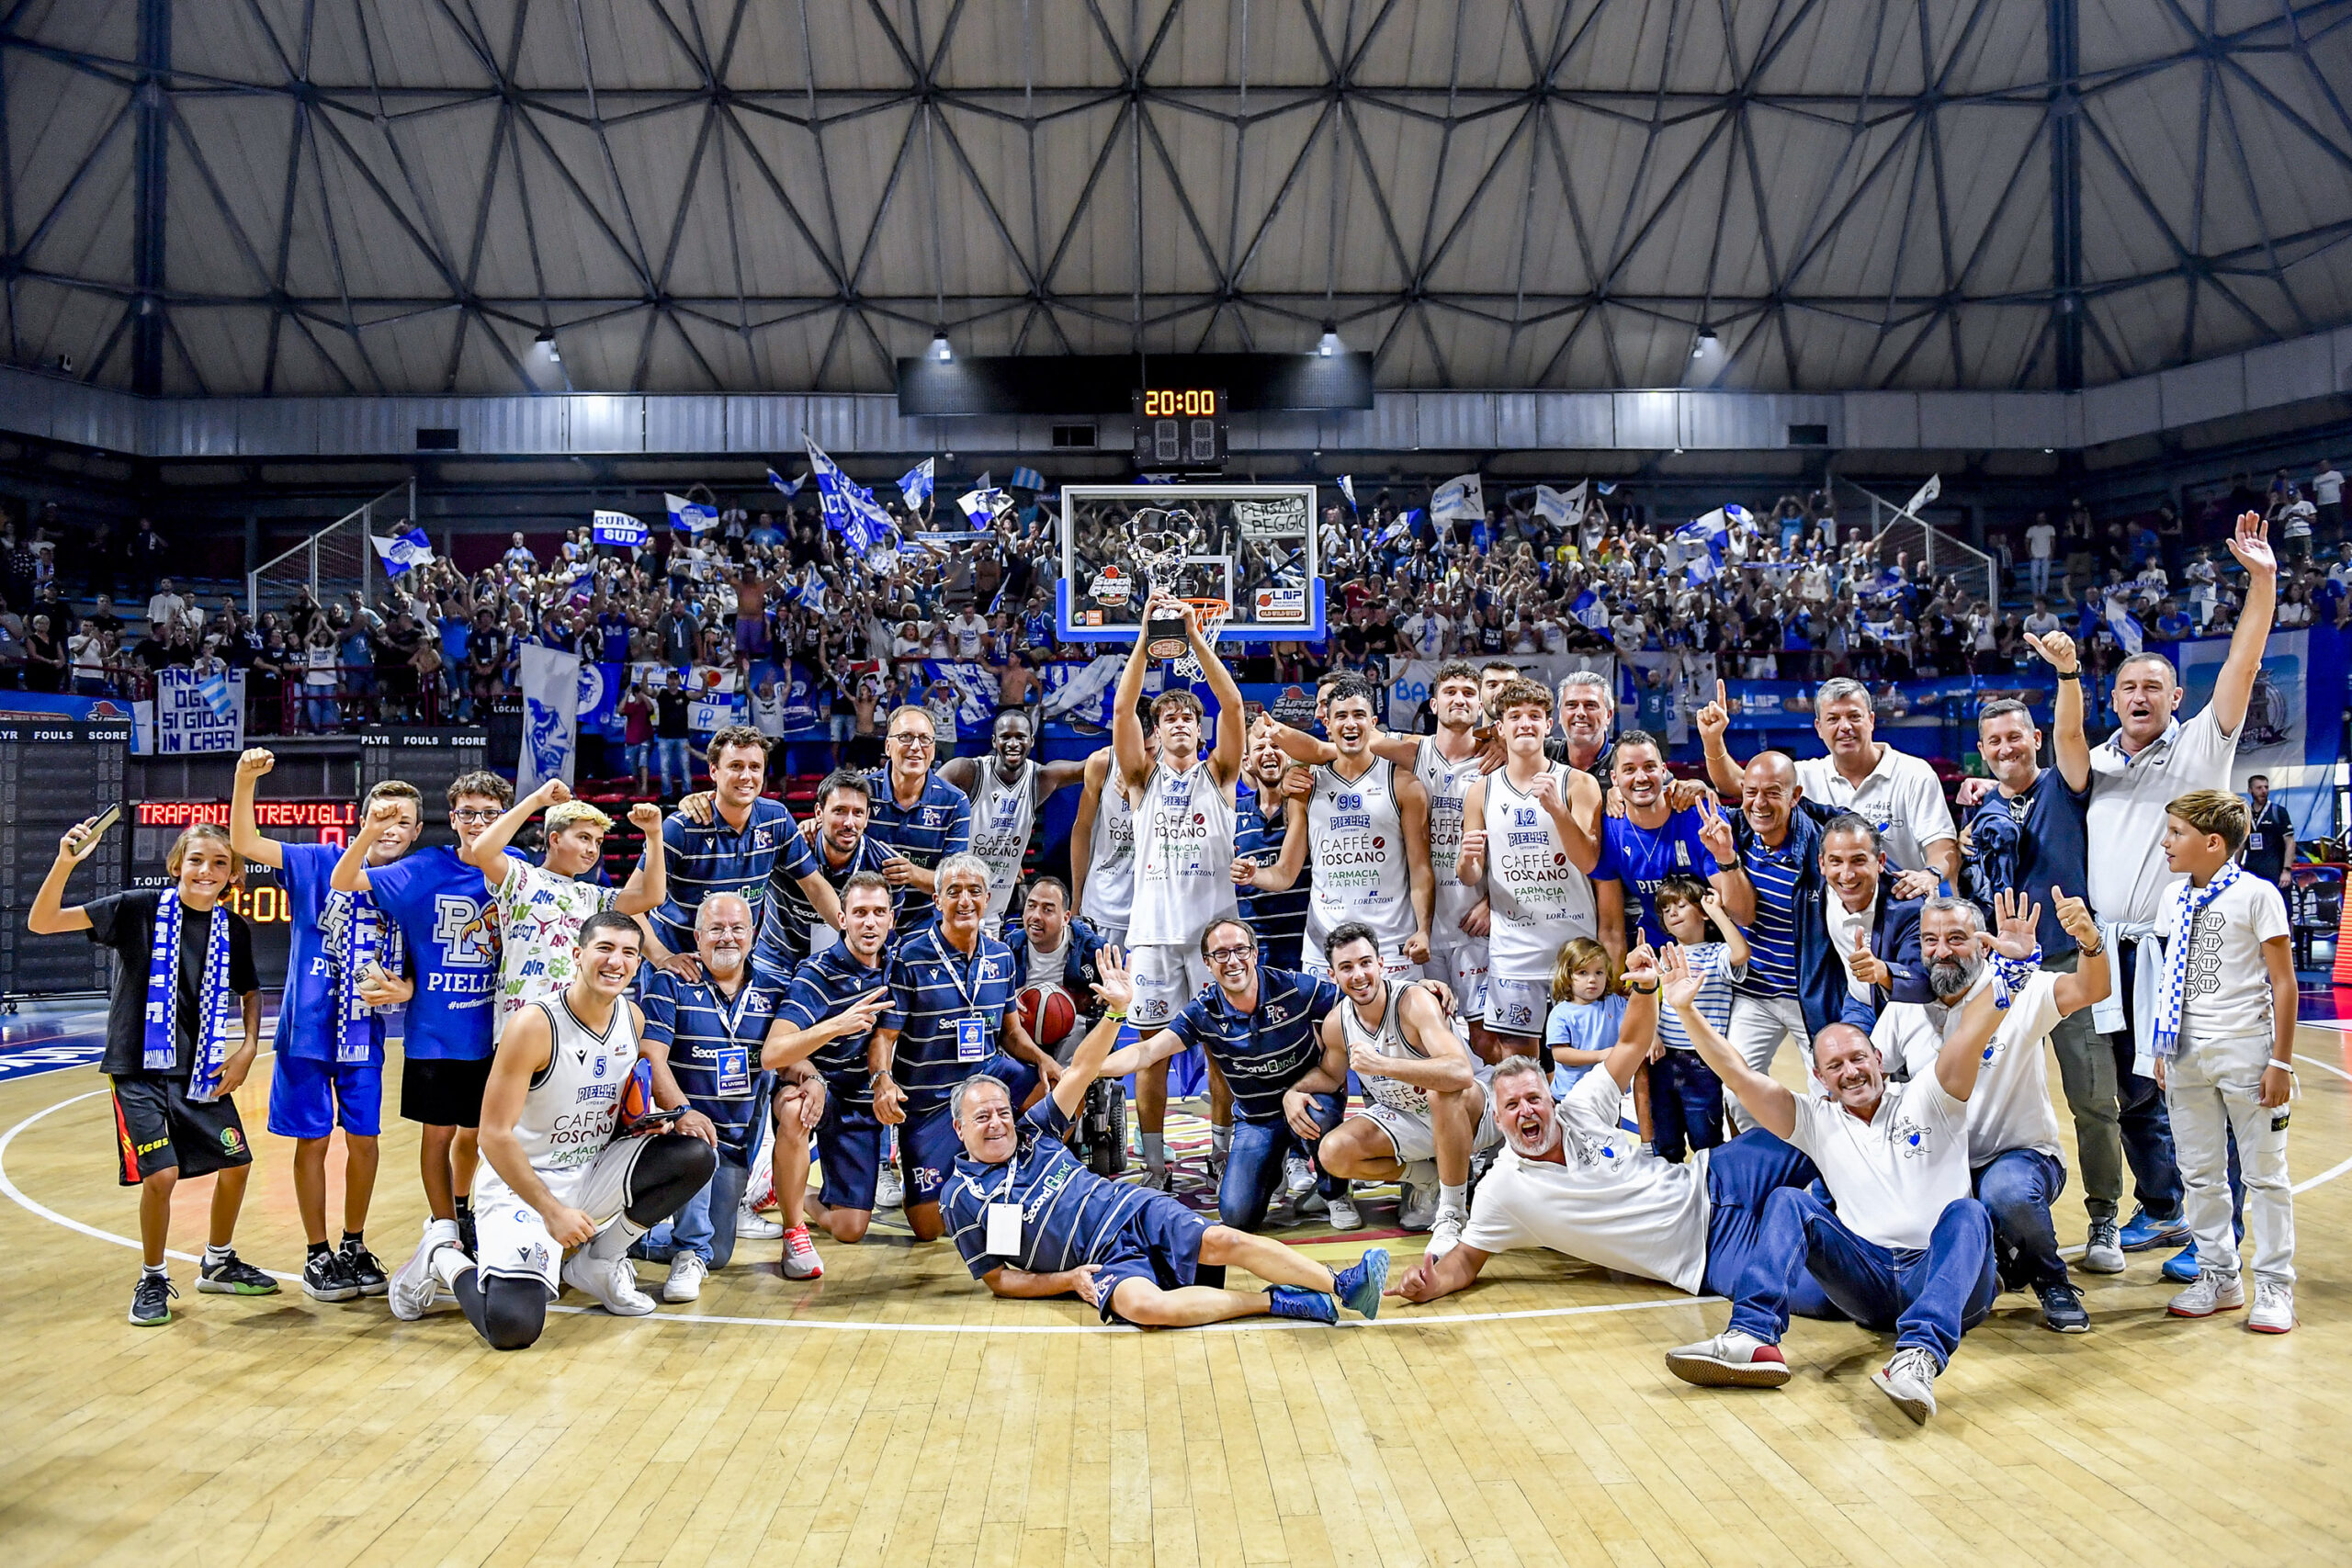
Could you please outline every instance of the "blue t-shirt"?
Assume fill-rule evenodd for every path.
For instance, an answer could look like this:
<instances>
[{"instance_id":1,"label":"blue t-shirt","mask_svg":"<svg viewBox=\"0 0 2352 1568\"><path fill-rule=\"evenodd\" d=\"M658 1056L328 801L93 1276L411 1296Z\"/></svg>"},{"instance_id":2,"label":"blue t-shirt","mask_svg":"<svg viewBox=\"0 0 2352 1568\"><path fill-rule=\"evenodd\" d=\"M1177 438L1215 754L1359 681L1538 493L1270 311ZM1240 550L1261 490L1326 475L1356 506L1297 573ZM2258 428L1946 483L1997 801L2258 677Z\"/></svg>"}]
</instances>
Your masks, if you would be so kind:
<instances>
[{"instance_id":1,"label":"blue t-shirt","mask_svg":"<svg viewBox=\"0 0 2352 1568\"><path fill-rule=\"evenodd\" d=\"M480 1060L494 1051L493 1010L502 952L498 918L482 873L461 860L451 847L436 847L414 852L388 866L369 868L368 874L378 908L400 926L413 964L417 992L407 1007L403 1048L408 1058L418 1060Z\"/></svg>"},{"instance_id":2,"label":"blue t-shirt","mask_svg":"<svg viewBox=\"0 0 2352 1568\"><path fill-rule=\"evenodd\" d=\"M792 973L775 1014L787 1027L799 1030L842 1012L861 997L893 985L893 960L887 949L878 966L869 968L859 963L845 945L836 944L801 962ZM816 1048L808 1061L826 1080L830 1096L849 1109L865 1112L871 1110L871 1084L867 1060L871 1032L838 1037ZM888 1009L877 1018L878 1028L902 1028L903 1015Z\"/></svg>"},{"instance_id":3,"label":"blue t-shirt","mask_svg":"<svg viewBox=\"0 0 2352 1568\"><path fill-rule=\"evenodd\" d=\"M2037 933L2046 961L2076 952L2077 943L2059 921L2049 888L2054 884L2073 897L2087 897L2088 835L2086 816L2090 792L2071 790L2058 767L2044 767L2030 788L2012 799L1996 787L1981 803L1971 818L1973 858L1962 876L1963 889L1989 909L1993 895L2004 889L2025 892L2040 908ZM2017 829L2012 836L1986 829L1989 820L2005 818ZM2007 855L1991 852L1996 842L2009 844Z\"/></svg>"},{"instance_id":4,"label":"blue t-shirt","mask_svg":"<svg viewBox=\"0 0 2352 1568\"><path fill-rule=\"evenodd\" d=\"M1075 1157L1064 1140L1070 1122L1050 1096L1018 1119L1014 1157L1001 1165L988 1165L960 1153L940 1200L942 1216L959 1254L976 1280L1005 1266L1040 1273L1059 1272L1099 1258L1098 1252L1154 1195L1147 1189L1098 1177ZM987 1252L985 1215L990 1202L1016 1201L1022 1206L1021 1251L1012 1257Z\"/></svg>"},{"instance_id":5,"label":"blue t-shirt","mask_svg":"<svg viewBox=\"0 0 2352 1568\"><path fill-rule=\"evenodd\" d=\"M1593 1003L1562 1000L1553 1004L1545 1021L1545 1043L1555 1051L1562 1048L1605 1053L1616 1045L1627 1003L1624 995L1612 992ZM1555 1062L1550 1089L1555 1100L1593 1069L1594 1065Z\"/></svg>"},{"instance_id":6,"label":"blue t-shirt","mask_svg":"<svg viewBox=\"0 0 2352 1568\"><path fill-rule=\"evenodd\" d=\"M979 1071L996 1055L1002 1020L1013 992L1012 956L1003 944L981 931L969 956L952 947L933 922L900 945L892 976L892 1012L900 1018L891 1075L906 1093L906 1113L911 1117L943 1111L956 1084Z\"/></svg>"},{"instance_id":7,"label":"blue t-shirt","mask_svg":"<svg viewBox=\"0 0 2352 1568\"><path fill-rule=\"evenodd\" d=\"M1673 813L1664 826L1656 829L1641 828L1627 818L1603 817L1600 854L1589 880L1624 882L1637 897L1627 898L1628 910L1637 910L1645 940L1657 949L1672 940L1655 913L1655 894L1668 874L1681 872L1705 881L1721 869L1699 835L1702 818L1695 807Z\"/></svg>"},{"instance_id":8,"label":"blue t-shirt","mask_svg":"<svg viewBox=\"0 0 2352 1568\"><path fill-rule=\"evenodd\" d=\"M1239 898L1240 911L1257 934L1267 961L1286 968L1299 963L1311 894L1312 856L1302 861L1297 882L1284 892L1243 892ZM1246 782L1239 791L1236 821L1235 859L1250 858L1269 866L1279 858L1287 834L1286 799L1275 791L1269 799Z\"/></svg>"},{"instance_id":9,"label":"blue t-shirt","mask_svg":"<svg viewBox=\"0 0 2352 1568\"><path fill-rule=\"evenodd\" d=\"M968 850L970 841L970 798L932 773L926 775L924 789L912 807L900 807L893 792L888 769L865 775L872 793L867 835L879 848L888 847L922 870L933 869L944 857ZM931 921L936 909L931 896L909 885L897 889L897 925L900 932L910 932Z\"/></svg>"},{"instance_id":10,"label":"blue t-shirt","mask_svg":"<svg viewBox=\"0 0 2352 1568\"><path fill-rule=\"evenodd\" d=\"M1321 1021L1341 1000L1341 993L1331 980L1264 966L1259 972L1259 1005L1252 1012L1235 1012L1219 987L1208 987L1188 1002L1168 1027L1187 1044L1202 1044L1224 1076L1234 1095L1236 1114L1243 1121L1263 1124L1282 1121L1282 1097L1320 1061L1322 1051L1318 1032Z\"/></svg>"},{"instance_id":11,"label":"blue t-shirt","mask_svg":"<svg viewBox=\"0 0 2352 1568\"><path fill-rule=\"evenodd\" d=\"M286 896L289 926L289 950L276 1041L278 1051L303 1060L333 1061L337 1055L332 957L325 918L332 894L331 874L344 852L338 845L281 845L283 859L279 878ZM376 1066L382 1063L386 1030L383 1016L371 1011L365 1025L369 1036L368 1061Z\"/></svg>"},{"instance_id":12,"label":"blue t-shirt","mask_svg":"<svg viewBox=\"0 0 2352 1568\"><path fill-rule=\"evenodd\" d=\"M655 969L644 987L640 1000L646 1042L667 1046L671 1073L692 1106L712 1120L723 1142L735 1150L749 1151L755 1121L768 1104L760 1061L762 1046L777 1010L778 988L745 972L731 1000L722 996L711 981L691 982Z\"/></svg>"},{"instance_id":13,"label":"blue t-shirt","mask_svg":"<svg viewBox=\"0 0 2352 1568\"><path fill-rule=\"evenodd\" d=\"M760 916L772 869L789 840L799 841L797 823L783 802L764 796L754 799L742 829L732 829L715 808L709 824L698 824L673 811L663 824L668 898L651 918L662 942L673 952L694 951L693 921L703 899L715 893L734 892L745 898L756 919Z\"/></svg>"}]
</instances>

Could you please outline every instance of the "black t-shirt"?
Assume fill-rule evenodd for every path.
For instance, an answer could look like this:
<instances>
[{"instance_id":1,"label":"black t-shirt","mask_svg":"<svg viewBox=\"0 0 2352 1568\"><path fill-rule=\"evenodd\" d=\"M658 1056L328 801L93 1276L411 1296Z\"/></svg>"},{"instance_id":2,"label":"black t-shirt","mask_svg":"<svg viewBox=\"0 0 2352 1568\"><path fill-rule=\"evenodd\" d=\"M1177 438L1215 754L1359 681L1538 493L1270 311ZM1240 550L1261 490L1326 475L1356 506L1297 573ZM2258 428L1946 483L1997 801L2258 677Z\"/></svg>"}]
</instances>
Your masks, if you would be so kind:
<instances>
[{"instance_id":1,"label":"black t-shirt","mask_svg":"<svg viewBox=\"0 0 2352 1568\"><path fill-rule=\"evenodd\" d=\"M243 918L225 908L208 911L183 910L178 957L176 1023L178 1027L177 1055L172 1069L149 1075L143 1066L148 968L161 888L137 888L93 900L82 906L91 922L90 940L113 951L119 962L111 993L102 1072L111 1076L187 1077L192 1069L192 1053L198 1019L202 971L211 921L217 915L230 919L230 983L240 997L260 990L249 926Z\"/></svg>"},{"instance_id":2,"label":"black t-shirt","mask_svg":"<svg viewBox=\"0 0 2352 1568\"><path fill-rule=\"evenodd\" d=\"M682 691L662 690L654 694L653 698L658 713L656 738L666 739L689 738L689 696Z\"/></svg>"}]
</instances>

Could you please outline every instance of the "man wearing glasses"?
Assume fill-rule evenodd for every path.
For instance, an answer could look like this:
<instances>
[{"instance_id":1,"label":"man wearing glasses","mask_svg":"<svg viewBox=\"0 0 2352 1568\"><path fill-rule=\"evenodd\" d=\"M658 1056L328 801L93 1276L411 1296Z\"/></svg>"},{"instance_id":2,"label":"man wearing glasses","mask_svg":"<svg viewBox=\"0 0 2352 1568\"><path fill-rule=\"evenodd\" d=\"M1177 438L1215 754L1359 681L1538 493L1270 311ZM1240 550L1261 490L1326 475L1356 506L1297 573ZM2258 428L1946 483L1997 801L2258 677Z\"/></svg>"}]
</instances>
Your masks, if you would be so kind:
<instances>
[{"instance_id":1,"label":"man wearing glasses","mask_svg":"<svg viewBox=\"0 0 2352 1568\"><path fill-rule=\"evenodd\" d=\"M969 851L972 814L968 797L936 774L932 766L936 751L936 734L932 715L922 706L906 704L891 713L885 730L886 767L869 777L872 792L866 835L886 854L880 868L899 898L895 929L910 936L932 921L935 913L936 867L944 857Z\"/></svg>"}]
</instances>

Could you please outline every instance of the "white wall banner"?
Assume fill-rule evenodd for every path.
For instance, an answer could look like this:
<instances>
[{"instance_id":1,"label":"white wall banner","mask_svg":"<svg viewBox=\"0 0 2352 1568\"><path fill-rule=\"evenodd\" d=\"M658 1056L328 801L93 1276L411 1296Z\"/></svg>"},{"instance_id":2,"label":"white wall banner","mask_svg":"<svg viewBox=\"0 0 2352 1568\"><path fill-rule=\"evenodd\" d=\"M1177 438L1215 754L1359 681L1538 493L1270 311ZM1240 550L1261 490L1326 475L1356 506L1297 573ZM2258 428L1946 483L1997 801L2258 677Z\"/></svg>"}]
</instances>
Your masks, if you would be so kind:
<instances>
[{"instance_id":1,"label":"white wall banner","mask_svg":"<svg viewBox=\"0 0 2352 1568\"><path fill-rule=\"evenodd\" d=\"M2267 640L2252 691L2233 766L2231 788L2243 793L2249 774L2265 772L2277 784L2280 771L2304 764L2307 716L2305 675L2310 660L2308 630L2274 631ZM2229 650L2229 639L2215 637L2180 644L2180 681L2186 692L2177 713L2184 717L2200 712L2211 698L2213 686Z\"/></svg>"},{"instance_id":2,"label":"white wall banner","mask_svg":"<svg viewBox=\"0 0 2352 1568\"><path fill-rule=\"evenodd\" d=\"M524 701L524 730L517 765L517 794L528 794L548 778L560 778L568 785L573 782L581 687L581 661L578 655L537 645L525 645L519 651L520 685Z\"/></svg>"},{"instance_id":3,"label":"white wall banner","mask_svg":"<svg viewBox=\"0 0 2352 1568\"><path fill-rule=\"evenodd\" d=\"M244 747L244 671L230 671L226 677L229 714L223 716L202 689L202 679L187 667L167 667L156 672L153 730L153 753L163 755L235 751Z\"/></svg>"}]
</instances>

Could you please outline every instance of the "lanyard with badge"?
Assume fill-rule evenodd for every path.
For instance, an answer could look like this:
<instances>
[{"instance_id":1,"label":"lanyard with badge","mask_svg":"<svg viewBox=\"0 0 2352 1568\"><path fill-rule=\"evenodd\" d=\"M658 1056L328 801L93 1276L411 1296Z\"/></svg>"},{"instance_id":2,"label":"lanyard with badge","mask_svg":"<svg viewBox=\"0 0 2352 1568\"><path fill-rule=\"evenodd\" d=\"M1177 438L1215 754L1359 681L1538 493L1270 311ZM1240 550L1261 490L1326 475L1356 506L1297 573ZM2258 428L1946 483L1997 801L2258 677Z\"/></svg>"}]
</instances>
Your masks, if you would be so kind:
<instances>
[{"instance_id":1,"label":"lanyard with badge","mask_svg":"<svg viewBox=\"0 0 2352 1568\"><path fill-rule=\"evenodd\" d=\"M715 1053L716 1097L723 1099L746 1098L751 1092L750 1049L740 1042L739 1027L754 987L747 975L737 991L731 1018L727 1001L715 984L709 987L715 1003L713 1010L729 1043Z\"/></svg>"},{"instance_id":2,"label":"lanyard with badge","mask_svg":"<svg viewBox=\"0 0 2352 1568\"><path fill-rule=\"evenodd\" d=\"M987 1253L1017 1263L1023 1248L1023 1207L1017 1199L1019 1141L1016 1134L1013 1156L1007 1161L1005 1179L998 1193L986 1206L984 1244Z\"/></svg>"},{"instance_id":3,"label":"lanyard with badge","mask_svg":"<svg viewBox=\"0 0 2352 1568\"><path fill-rule=\"evenodd\" d=\"M980 1016L966 973L958 973L954 947L941 940L934 930L933 942L941 954L942 965L971 1015L955 1019L956 1060L960 1064L972 1064L984 1061L991 1055L986 1019ZM980 962L977 942L975 952L967 962L967 972Z\"/></svg>"}]
</instances>

